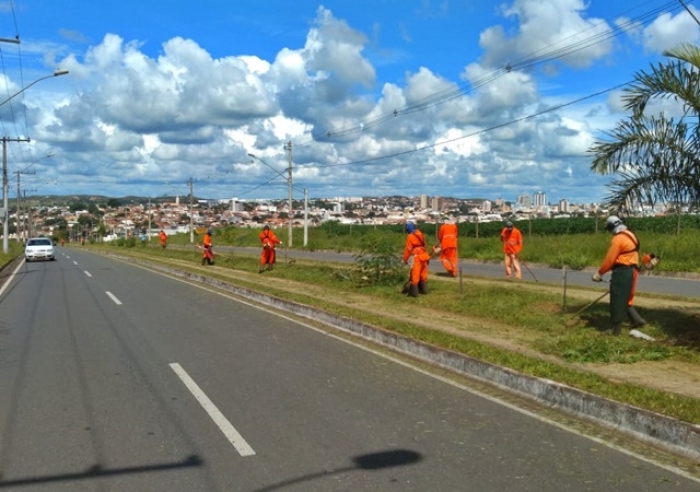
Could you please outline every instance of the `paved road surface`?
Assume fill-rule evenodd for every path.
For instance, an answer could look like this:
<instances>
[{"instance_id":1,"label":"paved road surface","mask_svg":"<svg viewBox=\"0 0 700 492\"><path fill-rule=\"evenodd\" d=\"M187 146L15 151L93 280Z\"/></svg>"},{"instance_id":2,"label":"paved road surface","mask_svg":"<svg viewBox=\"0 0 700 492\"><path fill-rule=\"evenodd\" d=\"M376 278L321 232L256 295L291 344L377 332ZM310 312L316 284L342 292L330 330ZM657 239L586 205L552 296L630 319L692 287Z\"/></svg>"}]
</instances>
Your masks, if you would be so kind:
<instances>
[{"instance_id":1,"label":"paved road surface","mask_svg":"<svg viewBox=\"0 0 700 492\"><path fill-rule=\"evenodd\" d=\"M58 261L23 264L0 298L0 490L25 491L468 491L698 491L699 482L603 445L294 322L194 286L84 251L58 249Z\"/></svg>"}]
</instances>

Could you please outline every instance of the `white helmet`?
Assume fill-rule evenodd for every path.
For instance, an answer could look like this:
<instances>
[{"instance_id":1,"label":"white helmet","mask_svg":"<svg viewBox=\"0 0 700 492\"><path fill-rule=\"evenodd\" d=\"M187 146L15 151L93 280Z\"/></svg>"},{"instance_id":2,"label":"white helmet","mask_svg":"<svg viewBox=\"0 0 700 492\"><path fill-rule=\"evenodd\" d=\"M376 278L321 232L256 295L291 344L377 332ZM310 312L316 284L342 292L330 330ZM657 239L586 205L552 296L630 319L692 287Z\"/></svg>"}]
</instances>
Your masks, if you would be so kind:
<instances>
[{"instance_id":1,"label":"white helmet","mask_svg":"<svg viewBox=\"0 0 700 492\"><path fill-rule=\"evenodd\" d=\"M624 224L618 216L612 215L607 218L606 223L606 229L609 231L614 233L619 232L617 229Z\"/></svg>"}]
</instances>

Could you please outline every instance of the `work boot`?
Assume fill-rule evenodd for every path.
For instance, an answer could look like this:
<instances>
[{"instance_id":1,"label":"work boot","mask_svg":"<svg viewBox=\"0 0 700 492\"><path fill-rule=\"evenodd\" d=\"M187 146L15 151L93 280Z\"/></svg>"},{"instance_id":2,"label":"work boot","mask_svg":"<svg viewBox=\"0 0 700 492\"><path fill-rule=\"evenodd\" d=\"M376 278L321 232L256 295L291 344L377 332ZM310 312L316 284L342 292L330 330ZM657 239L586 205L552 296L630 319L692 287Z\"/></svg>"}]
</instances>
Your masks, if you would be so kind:
<instances>
[{"instance_id":1,"label":"work boot","mask_svg":"<svg viewBox=\"0 0 700 492\"><path fill-rule=\"evenodd\" d=\"M420 294L426 294L428 293L427 282L421 281L420 281L417 286L418 290Z\"/></svg>"},{"instance_id":2,"label":"work boot","mask_svg":"<svg viewBox=\"0 0 700 492\"><path fill-rule=\"evenodd\" d=\"M622 324L623 323L615 323L612 328L611 333L614 336L618 336L621 334Z\"/></svg>"},{"instance_id":3,"label":"work boot","mask_svg":"<svg viewBox=\"0 0 700 492\"><path fill-rule=\"evenodd\" d=\"M410 297L418 297L419 294L418 289L418 285L414 284L411 284L409 287L408 294L406 294Z\"/></svg>"},{"instance_id":4,"label":"work boot","mask_svg":"<svg viewBox=\"0 0 700 492\"><path fill-rule=\"evenodd\" d=\"M630 306L628 308L628 314L629 316L632 321L633 327L638 328L643 327L646 323L646 322L639 314L634 307Z\"/></svg>"}]
</instances>

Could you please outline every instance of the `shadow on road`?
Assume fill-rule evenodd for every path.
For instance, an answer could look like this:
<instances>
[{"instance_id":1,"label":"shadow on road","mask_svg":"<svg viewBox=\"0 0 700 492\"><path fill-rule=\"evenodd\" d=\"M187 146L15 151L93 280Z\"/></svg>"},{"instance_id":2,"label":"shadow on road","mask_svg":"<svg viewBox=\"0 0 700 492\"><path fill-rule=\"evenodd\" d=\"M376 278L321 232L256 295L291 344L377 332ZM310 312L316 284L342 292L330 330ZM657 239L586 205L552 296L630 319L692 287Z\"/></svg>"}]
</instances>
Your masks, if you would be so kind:
<instances>
[{"instance_id":1,"label":"shadow on road","mask_svg":"<svg viewBox=\"0 0 700 492\"><path fill-rule=\"evenodd\" d=\"M410 450L397 449L361 455L352 458L354 465L334 470L330 472L325 471L311 474L276 483L257 490L254 492L268 492L285 488L297 484L314 480L320 478L361 470L368 470L372 471L382 469L415 464L423 459L421 454Z\"/></svg>"},{"instance_id":2,"label":"shadow on road","mask_svg":"<svg viewBox=\"0 0 700 492\"><path fill-rule=\"evenodd\" d=\"M34 477L19 478L10 480L4 480L0 475L0 488L16 487L40 484L54 482L63 482L106 477L120 475L143 473L153 472L202 466L203 462L199 456L192 455L179 462L158 464L145 466L139 466L109 469L103 469L99 463L89 468L83 472L49 475Z\"/></svg>"}]
</instances>

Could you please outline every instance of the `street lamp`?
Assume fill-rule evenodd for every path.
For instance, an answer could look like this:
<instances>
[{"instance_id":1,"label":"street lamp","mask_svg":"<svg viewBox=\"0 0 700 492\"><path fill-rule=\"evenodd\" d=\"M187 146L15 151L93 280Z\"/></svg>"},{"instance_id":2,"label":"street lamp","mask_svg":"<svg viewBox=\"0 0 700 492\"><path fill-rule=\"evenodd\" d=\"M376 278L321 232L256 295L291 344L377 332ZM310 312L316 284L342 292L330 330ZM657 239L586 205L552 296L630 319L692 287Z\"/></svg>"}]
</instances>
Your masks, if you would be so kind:
<instances>
[{"instance_id":1,"label":"street lamp","mask_svg":"<svg viewBox=\"0 0 700 492\"><path fill-rule=\"evenodd\" d=\"M22 93L37 83L46 79L59 76L64 75L69 73L69 71L65 69L56 69L52 74L44 76L32 82L23 88L0 103L0 106L4 105L15 97Z\"/></svg>"},{"instance_id":2,"label":"street lamp","mask_svg":"<svg viewBox=\"0 0 700 492\"><path fill-rule=\"evenodd\" d=\"M17 242L21 244L23 237L24 233L28 231L26 227L20 232L21 210L21 191L20 178L22 174L35 174L35 172L28 172L29 168L43 159L53 157L55 154L55 152L51 151L44 156L31 163L21 170L16 171L17 177L17 208L16 206L17 214ZM27 190L24 190L25 196Z\"/></svg>"},{"instance_id":3,"label":"street lamp","mask_svg":"<svg viewBox=\"0 0 700 492\"><path fill-rule=\"evenodd\" d=\"M29 141L29 139L10 139L7 137L2 137L3 147L3 154L2 158L3 174L2 190L3 196L3 208L2 212L3 218L3 253L8 255L9 247L8 241L9 233L9 227L8 220L9 216L8 209L8 185L7 166L6 143L11 140L22 141ZM54 77L68 74L69 70L57 69L50 75L39 78L26 86L0 103L0 107L5 104L37 83L43 80Z\"/></svg>"}]
</instances>

